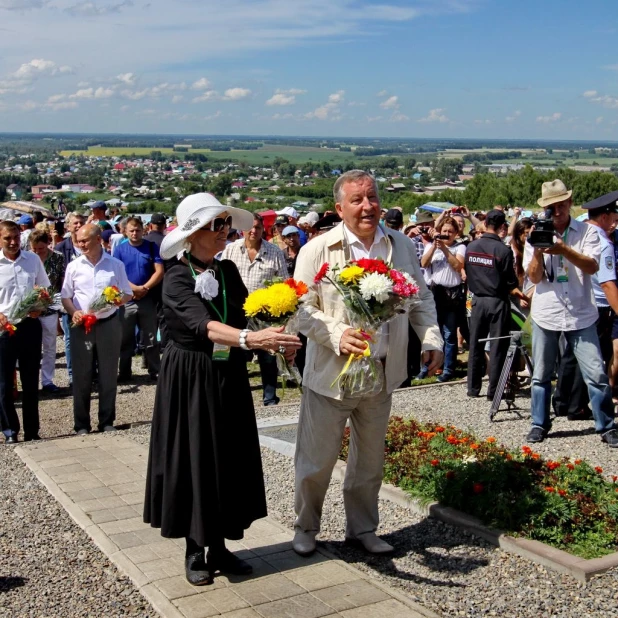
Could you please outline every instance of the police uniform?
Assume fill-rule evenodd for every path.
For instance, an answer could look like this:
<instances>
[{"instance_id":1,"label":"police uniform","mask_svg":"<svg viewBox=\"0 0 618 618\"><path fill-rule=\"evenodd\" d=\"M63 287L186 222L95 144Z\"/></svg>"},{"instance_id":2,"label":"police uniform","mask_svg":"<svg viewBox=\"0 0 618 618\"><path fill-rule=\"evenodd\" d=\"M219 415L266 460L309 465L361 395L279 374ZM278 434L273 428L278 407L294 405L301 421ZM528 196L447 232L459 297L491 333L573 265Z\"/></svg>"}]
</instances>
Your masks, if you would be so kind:
<instances>
[{"instance_id":1,"label":"police uniform","mask_svg":"<svg viewBox=\"0 0 618 618\"><path fill-rule=\"evenodd\" d=\"M510 316L510 293L518 284L514 266L514 260L512 250L504 244L497 234L485 233L481 238L470 243L466 252L465 265L468 287L473 295L470 323L470 332L467 386L469 396L479 396L485 366L484 343L479 343L479 339L487 337L501 337L509 334ZM508 339L491 341L489 375L488 399L493 399L509 345Z\"/></svg>"}]
</instances>

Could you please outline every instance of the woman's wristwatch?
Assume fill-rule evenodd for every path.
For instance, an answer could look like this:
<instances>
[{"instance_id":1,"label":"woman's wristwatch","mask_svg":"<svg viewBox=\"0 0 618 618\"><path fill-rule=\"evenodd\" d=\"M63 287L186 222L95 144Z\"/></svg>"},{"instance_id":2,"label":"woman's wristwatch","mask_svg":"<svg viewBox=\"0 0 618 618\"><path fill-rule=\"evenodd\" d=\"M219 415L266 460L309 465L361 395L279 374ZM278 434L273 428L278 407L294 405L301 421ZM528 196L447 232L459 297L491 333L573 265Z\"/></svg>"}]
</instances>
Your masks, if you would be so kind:
<instances>
[{"instance_id":1,"label":"woman's wristwatch","mask_svg":"<svg viewBox=\"0 0 618 618\"><path fill-rule=\"evenodd\" d=\"M250 349L247 344L247 336L249 332L249 330L248 329L244 329L240 331L239 336L239 344L240 348L244 350L249 351Z\"/></svg>"}]
</instances>

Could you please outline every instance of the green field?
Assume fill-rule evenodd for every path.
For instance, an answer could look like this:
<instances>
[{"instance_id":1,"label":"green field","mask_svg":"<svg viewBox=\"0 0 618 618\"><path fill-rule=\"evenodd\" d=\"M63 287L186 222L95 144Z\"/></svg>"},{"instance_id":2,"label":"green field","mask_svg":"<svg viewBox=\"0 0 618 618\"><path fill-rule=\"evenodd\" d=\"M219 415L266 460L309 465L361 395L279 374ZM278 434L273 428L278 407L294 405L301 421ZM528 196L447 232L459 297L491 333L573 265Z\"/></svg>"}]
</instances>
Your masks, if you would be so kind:
<instances>
[{"instance_id":1,"label":"green field","mask_svg":"<svg viewBox=\"0 0 618 618\"><path fill-rule=\"evenodd\" d=\"M212 159L232 159L256 165L264 165L270 163L277 157L284 158L292 163L301 164L308 161L327 161L335 165L355 158L349 153L315 147L305 147L274 145L265 145L264 147L254 150L213 151L206 149L190 149L190 153L201 153ZM61 151L60 154L66 158L72 155L99 156L105 157L122 156L129 157L133 155L140 156L149 156L154 149L164 154L171 154L175 151L171 148L137 147L90 147L87 151L71 150ZM185 153L176 153L180 157Z\"/></svg>"}]
</instances>

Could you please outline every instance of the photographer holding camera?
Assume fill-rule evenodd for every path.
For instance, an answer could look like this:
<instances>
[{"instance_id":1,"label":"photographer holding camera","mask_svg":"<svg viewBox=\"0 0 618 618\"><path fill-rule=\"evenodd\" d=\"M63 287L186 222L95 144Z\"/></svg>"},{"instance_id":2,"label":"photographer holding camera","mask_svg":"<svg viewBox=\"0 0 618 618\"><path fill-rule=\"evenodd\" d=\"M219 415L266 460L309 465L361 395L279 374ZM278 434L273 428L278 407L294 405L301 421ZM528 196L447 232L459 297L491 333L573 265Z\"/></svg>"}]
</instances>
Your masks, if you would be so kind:
<instances>
[{"instance_id":1,"label":"photographer holding camera","mask_svg":"<svg viewBox=\"0 0 618 618\"><path fill-rule=\"evenodd\" d=\"M543 442L551 428L550 410L551 378L558 354L560 337L562 333L575 354L585 383L588 389L596 430L610 447L618 447L618 432L615 424L611 390L604 367L596 327L598 316L591 278L598 270L601 257L601 247L598 233L593 227L572 218L570 212L572 191L568 190L561 180L553 180L542 184L542 197L537 201L540 206L550 211L553 228L553 245L546 247L546 238L539 238L535 227L525 247L524 268L536 289L531 311L533 334L532 341L534 370L532 379L531 402L532 427L526 439L530 443ZM550 231L545 221L543 227L542 236Z\"/></svg>"}]
</instances>

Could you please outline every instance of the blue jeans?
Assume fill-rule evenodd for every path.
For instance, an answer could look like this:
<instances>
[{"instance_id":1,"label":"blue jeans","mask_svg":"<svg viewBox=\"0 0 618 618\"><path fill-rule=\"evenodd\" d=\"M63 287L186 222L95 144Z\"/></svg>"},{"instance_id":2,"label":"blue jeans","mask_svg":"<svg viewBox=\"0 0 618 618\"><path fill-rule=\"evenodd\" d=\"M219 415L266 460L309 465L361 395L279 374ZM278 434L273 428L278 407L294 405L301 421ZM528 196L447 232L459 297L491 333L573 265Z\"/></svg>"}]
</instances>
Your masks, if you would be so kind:
<instances>
[{"instance_id":1,"label":"blue jeans","mask_svg":"<svg viewBox=\"0 0 618 618\"><path fill-rule=\"evenodd\" d=\"M589 393L590 403L595 423L595 428L598 433L604 433L615 428L612 393L604 367L595 323L594 324L586 328L563 333L576 358ZM544 329L532 321L533 328L532 351L534 368L531 392L531 405L532 425L540 427L548 431L551 427L550 415L551 381L559 351L559 341L562 331L555 331Z\"/></svg>"},{"instance_id":2,"label":"blue jeans","mask_svg":"<svg viewBox=\"0 0 618 618\"><path fill-rule=\"evenodd\" d=\"M457 328L458 316L457 311L442 311L438 310L438 321L444 341L444 357L443 374L449 375L453 375L455 371L456 365L458 348L457 339Z\"/></svg>"},{"instance_id":3,"label":"blue jeans","mask_svg":"<svg viewBox=\"0 0 618 618\"><path fill-rule=\"evenodd\" d=\"M67 313L62 313L62 326L64 333L65 354L67 369L70 381L72 382L72 373L71 352L70 339L71 319Z\"/></svg>"}]
</instances>

